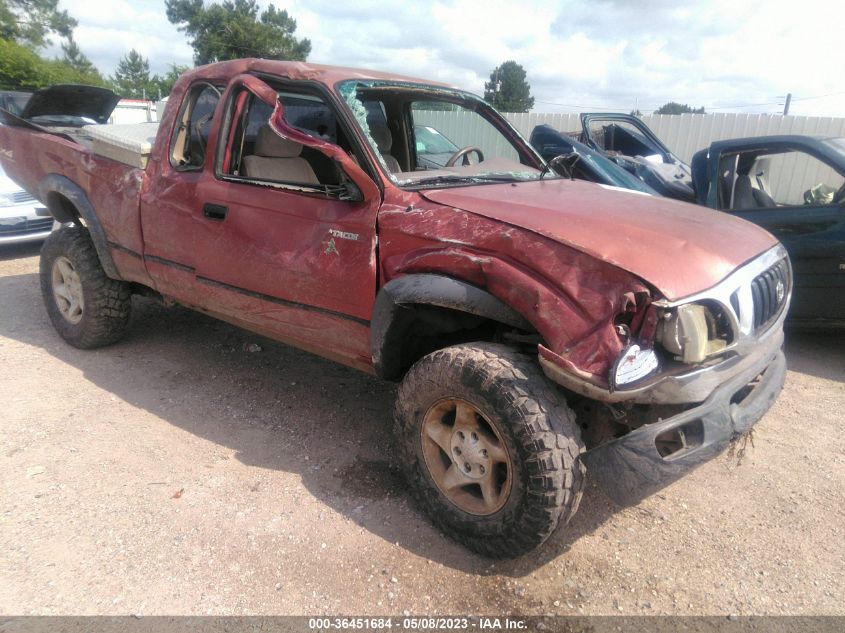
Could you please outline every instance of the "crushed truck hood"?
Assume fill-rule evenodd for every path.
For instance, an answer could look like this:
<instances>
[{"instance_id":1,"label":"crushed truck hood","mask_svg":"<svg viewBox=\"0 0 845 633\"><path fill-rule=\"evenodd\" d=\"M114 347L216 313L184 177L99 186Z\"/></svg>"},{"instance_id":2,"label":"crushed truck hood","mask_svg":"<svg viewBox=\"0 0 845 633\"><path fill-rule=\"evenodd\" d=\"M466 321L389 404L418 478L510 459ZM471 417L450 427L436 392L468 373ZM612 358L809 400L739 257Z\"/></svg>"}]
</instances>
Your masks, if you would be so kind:
<instances>
[{"instance_id":1,"label":"crushed truck hood","mask_svg":"<svg viewBox=\"0 0 845 633\"><path fill-rule=\"evenodd\" d=\"M556 179L506 184L484 185L421 191L422 195L432 201L526 229L563 243L633 273L656 288L669 300L676 300L712 287L741 265L775 245L777 241L766 231L743 220L699 206L578 181Z\"/></svg>"}]
</instances>

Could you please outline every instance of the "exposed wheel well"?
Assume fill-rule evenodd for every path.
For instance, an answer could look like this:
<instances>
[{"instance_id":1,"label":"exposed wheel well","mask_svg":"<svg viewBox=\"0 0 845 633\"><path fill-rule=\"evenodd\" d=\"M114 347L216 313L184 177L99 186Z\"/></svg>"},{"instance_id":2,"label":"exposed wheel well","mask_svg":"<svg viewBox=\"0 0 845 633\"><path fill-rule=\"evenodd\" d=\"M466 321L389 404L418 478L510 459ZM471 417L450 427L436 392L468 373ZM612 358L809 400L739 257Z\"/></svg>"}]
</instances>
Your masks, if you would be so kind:
<instances>
[{"instance_id":1,"label":"exposed wheel well","mask_svg":"<svg viewBox=\"0 0 845 633\"><path fill-rule=\"evenodd\" d=\"M55 191L50 191L46 196L44 202L48 208L51 214L58 222L63 223L73 222L79 224L80 222L80 211L69 199L60 193Z\"/></svg>"},{"instance_id":2,"label":"exposed wheel well","mask_svg":"<svg viewBox=\"0 0 845 633\"><path fill-rule=\"evenodd\" d=\"M112 259L109 249L106 234L97 217L96 212L85 192L80 186L63 175L53 173L44 177L39 186L39 197L48 207L54 218L61 223L71 222L88 230L90 237L93 242L103 269L108 277L119 280L121 277Z\"/></svg>"},{"instance_id":3,"label":"exposed wheel well","mask_svg":"<svg viewBox=\"0 0 845 633\"><path fill-rule=\"evenodd\" d=\"M436 273L417 273L395 278L381 288L376 298L371 321L370 340L373 362L377 375L388 380L399 380L417 360L436 350L453 345L472 342L506 342L536 345L540 340L532 325L520 314L484 289L464 281Z\"/></svg>"},{"instance_id":4,"label":"exposed wheel well","mask_svg":"<svg viewBox=\"0 0 845 633\"><path fill-rule=\"evenodd\" d=\"M474 342L487 342L510 343L515 346L530 344L535 352L540 339L536 332L521 331L513 326L488 318L444 307L423 304L406 307L404 318L409 320L402 338L400 355L402 376L418 360L424 356L439 349L459 344Z\"/></svg>"}]
</instances>

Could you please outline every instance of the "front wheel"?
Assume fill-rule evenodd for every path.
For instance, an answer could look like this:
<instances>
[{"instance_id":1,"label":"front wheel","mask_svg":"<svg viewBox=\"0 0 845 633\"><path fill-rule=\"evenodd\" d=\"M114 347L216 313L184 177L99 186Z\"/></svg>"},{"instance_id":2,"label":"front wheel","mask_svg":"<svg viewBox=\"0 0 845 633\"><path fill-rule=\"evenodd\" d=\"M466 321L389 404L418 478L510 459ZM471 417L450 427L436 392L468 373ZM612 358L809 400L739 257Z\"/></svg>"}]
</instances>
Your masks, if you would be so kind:
<instances>
[{"instance_id":1,"label":"front wheel","mask_svg":"<svg viewBox=\"0 0 845 633\"><path fill-rule=\"evenodd\" d=\"M40 276L42 296L49 316L54 327L64 340L77 348L94 348L114 343L122 337L128 325L131 305L130 287L127 283L109 278L104 271L88 231L81 227L63 227L49 235L41 249Z\"/></svg>"},{"instance_id":2,"label":"front wheel","mask_svg":"<svg viewBox=\"0 0 845 633\"><path fill-rule=\"evenodd\" d=\"M503 345L476 343L441 349L421 359L409 370L399 390L396 407L396 430L403 455L404 468L420 505L446 534L478 553L495 558L517 557L542 544L560 523L566 523L575 512L581 497L585 470L578 456L584 449L572 412L532 360Z\"/></svg>"}]
</instances>

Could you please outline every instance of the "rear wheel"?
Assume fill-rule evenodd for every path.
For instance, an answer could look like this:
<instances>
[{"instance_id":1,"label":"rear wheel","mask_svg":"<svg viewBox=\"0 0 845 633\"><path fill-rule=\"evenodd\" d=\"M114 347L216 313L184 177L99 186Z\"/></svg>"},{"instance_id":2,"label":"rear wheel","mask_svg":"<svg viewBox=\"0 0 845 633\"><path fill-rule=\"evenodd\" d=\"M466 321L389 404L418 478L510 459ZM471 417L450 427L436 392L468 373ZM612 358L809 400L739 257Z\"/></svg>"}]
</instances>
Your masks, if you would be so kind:
<instances>
[{"instance_id":1,"label":"rear wheel","mask_svg":"<svg viewBox=\"0 0 845 633\"><path fill-rule=\"evenodd\" d=\"M40 263L40 276L42 295L50 319L58 333L71 345L81 348L92 348L110 344L120 339L125 332L129 320L131 305L130 287L127 283L109 278L102 269L96 250L87 231L81 227L63 227L49 236L42 247Z\"/></svg>"},{"instance_id":2,"label":"rear wheel","mask_svg":"<svg viewBox=\"0 0 845 633\"><path fill-rule=\"evenodd\" d=\"M423 358L411 368L400 387L396 408L397 438L403 448L404 467L420 505L443 531L472 550L491 557L504 558L521 555L543 543L561 522L566 523L578 507L584 479L584 467L578 457L584 448L571 410L531 359L503 345L479 343L445 348Z\"/></svg>"}]
</instances>

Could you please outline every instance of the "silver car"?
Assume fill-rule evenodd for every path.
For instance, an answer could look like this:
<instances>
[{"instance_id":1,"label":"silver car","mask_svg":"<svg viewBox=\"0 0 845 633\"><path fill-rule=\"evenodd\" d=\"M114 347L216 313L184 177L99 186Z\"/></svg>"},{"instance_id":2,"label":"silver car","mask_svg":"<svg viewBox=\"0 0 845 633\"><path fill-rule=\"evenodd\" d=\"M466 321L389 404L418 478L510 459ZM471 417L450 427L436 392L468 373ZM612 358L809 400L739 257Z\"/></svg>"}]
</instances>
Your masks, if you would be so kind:
<instances>
[{"instance_id":1,"label":"silver car","mask_svg":"<svg viewBox=\"0 0 845 633\"><path fill-rule=\"evenodd\" d=\"M0 168L0 245L43 240L49 235L53 227L54 221L45 207L30 194L15 184Z\"/></svg>"},{"instance_id":2,"label":"silver car","mask_svg":"<svg viewBox=\"0 0 845 633\"><path fill-rule=\"evenodd\" d=\"M43 240L48 236L53 227L54 221L44 206L31 195L16 184L0 169L0 245ZM0 107L17 116L21 115L31 97L30 93L14 91L1 91L0 96Z\"/></svg>"}]
</instances>

